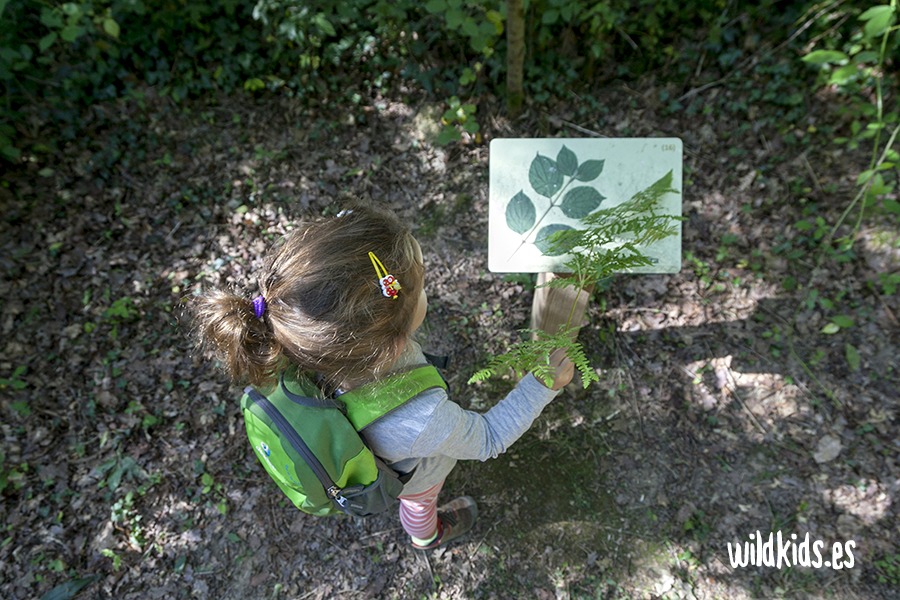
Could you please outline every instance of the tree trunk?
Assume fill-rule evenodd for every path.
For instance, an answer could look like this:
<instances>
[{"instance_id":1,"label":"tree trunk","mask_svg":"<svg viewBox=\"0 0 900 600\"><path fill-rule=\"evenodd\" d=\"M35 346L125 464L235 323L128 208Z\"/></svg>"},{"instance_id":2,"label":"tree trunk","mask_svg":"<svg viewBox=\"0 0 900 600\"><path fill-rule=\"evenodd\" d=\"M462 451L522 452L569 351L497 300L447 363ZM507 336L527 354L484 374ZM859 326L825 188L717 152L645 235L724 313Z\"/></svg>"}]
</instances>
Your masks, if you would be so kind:
<instances>
[{"instance_id":1,"label":"tree trunk","mask_svg":"<svg viewBox=\"0 0 900 600\"><path fill-rule=\"evenodd\" d=\"M523 68L525 55L524 22L524 15L522 0L507 0L507 92L508 98L507 102L509 117L516 118L521 113L524 98L523 83Z\"/></svg>"}]
</instances>

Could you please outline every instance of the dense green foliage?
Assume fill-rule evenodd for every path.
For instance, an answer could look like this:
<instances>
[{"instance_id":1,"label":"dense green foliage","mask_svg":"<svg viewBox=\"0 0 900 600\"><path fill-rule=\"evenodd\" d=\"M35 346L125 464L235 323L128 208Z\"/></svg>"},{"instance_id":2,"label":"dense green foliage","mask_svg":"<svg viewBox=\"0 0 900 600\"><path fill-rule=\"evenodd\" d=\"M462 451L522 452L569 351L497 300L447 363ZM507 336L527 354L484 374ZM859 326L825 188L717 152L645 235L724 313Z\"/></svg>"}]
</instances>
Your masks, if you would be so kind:
<instances>
[{"instance_id":1,"label":"dense green foliage","mask_svg":"<svg viewBox=\"0 0 900 600\"><path fill-rule=\"evenodd\" d=\"M270 0L200 3L177 0L82 0L74 1L0 0L0 80L3 86L3 115L0 121L0 148L7 159L17 159L45 124L54 123L50 138L77 126L79 112L86 106L118 97L140 97L148 88L177 100L219 92L271 90L349 107L379 94L384 88L408 81L440 100L458 99L444 125L455 131L477 132L472 101L487 93L504 93L506 3L498 0L433 0L423 3L406 0L349 0L345 2ZM772 17L773 1L695 0L691 3L613 0L535 0L526 4L526 90L538 102L599 76L636 76L648 67L669 64L686 77L694 67L693 61L678 60L679 49L689 44L710 55L726 70L745 54L764 27L787 29L807 3L795 1Z\"/></svg>"},{"instance_id":2,"label":"dense green foliage","mask_svg":"<svg viewBox=\"0 0 900 600\"><path fill-rule=\"evenodd\" d=\"M855 209L856 215L848 234L837 240L840 250L850 250L867 208L876 208L889 213L900 214L900 203L890 197L897 184L897 167L900 163L900 155L894 147L900 128L900 115L893 94L889 106L885 106L885 70L900 48L897 23L898 1L891 0L889 4L872 6L855 12L855 27L844 35L826 39L822 47L807 54L802 60L819 68L819 84L831 87L846 98L845 112L851 119L850 136L835 138L835 143L845 144L851 149L862 147L870 150L869 167L858 175L858 192L827 237L823 239L827 248Z\"/></svg>"},{"instance_id":3,"label":"dense green foliage","mask_svg":"<svg viewBox=\"0 0 900 600\"><path fill-rule=\"evenodd\" d=\"M146 84L177 100L217 88L229 90L242 83L246 75L265 66L262 28L256 25L246 4L235 0L212 3L147 0L104 0L61 3L14 0L0 2L0 79L4 87L3 103L4 113L0 141L5 157L18 157L17 147L26 122L55 122L64 136L67 126L76 127L81 108L95 103L124 96L140 96Z\"/></svg>"}]
</instances>

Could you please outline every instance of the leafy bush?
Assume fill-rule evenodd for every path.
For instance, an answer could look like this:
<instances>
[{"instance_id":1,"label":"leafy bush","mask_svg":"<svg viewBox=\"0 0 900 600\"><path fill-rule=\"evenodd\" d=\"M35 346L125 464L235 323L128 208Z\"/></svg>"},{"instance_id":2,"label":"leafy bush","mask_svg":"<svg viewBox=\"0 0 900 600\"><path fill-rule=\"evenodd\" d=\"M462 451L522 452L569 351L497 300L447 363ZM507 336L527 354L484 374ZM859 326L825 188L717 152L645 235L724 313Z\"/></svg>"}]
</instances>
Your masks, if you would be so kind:
<instances>
[{"instance_id":1,"label":"leafy bush","mask_svg":"<svg viewBox=\"0 0 900 600\"><path fill-rule=\"evenodd\" d=\"M271 90L349 105L398 82L411 80L439 98L457 98L459 107L472 106L482 94L496 92L505 71L506 3L493 0L348 0L342 3L323 0L257 0L255 4L233 0L209 3L184 0L46 0L0 0L0 81L4 90L0 123L0 155L13 160L45 123L69 128L74 136L81 109L97 101L140 95L147 84L176 100L210 93ZM534 0L527 4L526 85L538 102L578 81L590 81L598 64L618 64L623 75L668 61L681 65L672 46L684 37L705 45L725 68L740 55L738 24L748 29L767 20L775 0L696 0L689 2L638 0L619 0ZM455 138L453 131L477 129L471 110L457 119L448 119L447 139Z\"/></svg>"},{"instance_id":2,"label":"leafy bush","mask_svg":"<svg viewBox=\"0 0 900 600\"><path fill-rule=\"evenodd\" d=\"M14 159L19 155L24 124L28 119L40 122L74 122L80 108L99 101L135 94L141 84L154 85L177 100L214 89L233 90L251 73L262 68L265 60L263 33L245 3L233 0L210 3L187 2L183 0L91 0L39 3L32 0L0 0L0 80L4 88L4 115L0 124L0 150L5 157Z\"/></svg>"},{"instance_id":3,"label":"leafy bush","mask_svg":"<svg viewBox=\"0 0 900 600\"><path fill-rule=\"evenodd\" d=\"M286 86L299 91L319 74L329 74L333 89L358 88L351 82L358 81L360 71L366 76L360 82L376 89L385 84L385 80L401 67L404 57L408 55L411 32L406 23L418 18L421 12L416 3L410 1L366 0L349 0L339 3L322 0L299 2L295 0L258 0L252 15L264 28L268 46L270 65L278 74L268 75L268 87Z\"/></svg>"},{"instance_id":4,"label":"leafy bush","mask_svg":"<svg viewBox=\"0 0 900 600\"><path fill-rule=\"evenodd\" d=\"M850 118L850 136L835 138L836 143L845 144L852 149L864 147L870 150L869 167L860 173L857 180L858 191L823 242L828 245L855 209L857 214L849 233L839 240L839 247L845 251L851 247L867 209L877 208L887 215L900 215L900 204L892 196L897 184L897 166L900 162L900 154L894 147L900 128L900 114L896 105L896 69L895 58L900 47L900 37L897 33L898 0L890 0L890 4L843 8L848 27L823 36L821 46L803 56L803 61L819 69L819 84L828 86L846 99L845 111Z\"/></svg>"}]
</instances>

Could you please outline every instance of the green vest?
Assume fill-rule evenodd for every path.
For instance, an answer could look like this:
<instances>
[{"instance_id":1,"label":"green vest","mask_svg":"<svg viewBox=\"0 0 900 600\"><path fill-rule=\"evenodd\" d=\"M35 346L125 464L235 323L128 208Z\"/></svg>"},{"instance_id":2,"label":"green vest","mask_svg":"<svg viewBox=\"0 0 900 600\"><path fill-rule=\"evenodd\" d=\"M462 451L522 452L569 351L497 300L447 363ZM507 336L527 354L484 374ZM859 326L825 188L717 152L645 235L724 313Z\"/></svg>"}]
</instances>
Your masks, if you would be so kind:
<instances>
[{"instance_id":1,"label":"green vest","mask_svg":"<svg viewBox=\"0 0 900 600\"><path fill-rule=\"evenodd\" d=\"M337 400L323 398L320 390L307 378L279 378L279 383L264 395L252 387L246 387L241 405L249 440L261 464L282 491L298 509L314 515L341 513L364 516L385 510L402 491L403 484L398 475L371 452L359 434L364 428L423 392L435 388L446 389L446 384L434 366L426 365L390 375L384 379L364 385L338 396Z\"/></svg>"}]
</instances>

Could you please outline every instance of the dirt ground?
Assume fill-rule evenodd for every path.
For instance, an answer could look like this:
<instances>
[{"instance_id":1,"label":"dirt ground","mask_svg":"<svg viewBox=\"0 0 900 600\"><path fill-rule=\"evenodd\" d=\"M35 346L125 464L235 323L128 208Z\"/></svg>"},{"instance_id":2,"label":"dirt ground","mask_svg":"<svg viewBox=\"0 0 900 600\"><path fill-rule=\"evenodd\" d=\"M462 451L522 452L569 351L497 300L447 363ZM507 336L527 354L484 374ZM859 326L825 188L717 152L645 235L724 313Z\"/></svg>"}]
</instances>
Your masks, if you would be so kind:
<instances>
[{"instance_id":1,"label":"dirt ground","mask_svg":"<svg viewBox=\"0 0 900 600\"><path fill-rule=\"evenodd\" d=\"M486 463L460 464L446 484L444 495L470 494L480 503L481 518L469 537L445 550L422 555L409 549L394 513L363 520L307 517L286 504L259 468L243 433L236 388L194 350L184 307L208 286L234 284L252 295L264 248L300 214L335 214L348 199L371 199L408 219L424 247L430 307L422 342L430 350L451 355L450 392L461 405L484 411L511 388L511 380L468 386L467 378L528 325L533 279L487 272L487 142L438 147L431 143L438 108L411 97L380 99L355 114L310 114L288 100L218 99L184 109L159 99L92 109L88 129L57 155L43 157L7 175L0 190L2 289L2 520L7 526L0 549L0 596L7 598L137 598L308 599L345 598L899 598L897 405L898 297L885 283L900 267L896 221L880 216L864 220L860 239L846 261L821 260L815 246L816 217L832 224L851 199L865 151L851 152L813 132L843 127L826 98L809 97L804 125L778 126L778 107L760 101L738 115L719 110L669 112L658 102L660 85L650 80L604 87L589 103L579 98L509 121L496 106L480 107L485 142L497 137L676 136L685 141L684 266L678 275L620 276L595 294L581 338L601 377L599 385L565 390L507 455ZM834 542L844 552L843 567L731 567L728 546L779 531L824 542L822 559L831 562ZM701 106L723 106L730 89L714 87L692 97ZM834 334L820 332L835 315L851 316Z\"/></svg>"}]
</instances>

